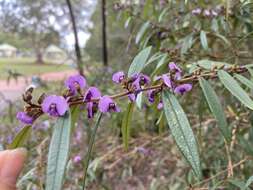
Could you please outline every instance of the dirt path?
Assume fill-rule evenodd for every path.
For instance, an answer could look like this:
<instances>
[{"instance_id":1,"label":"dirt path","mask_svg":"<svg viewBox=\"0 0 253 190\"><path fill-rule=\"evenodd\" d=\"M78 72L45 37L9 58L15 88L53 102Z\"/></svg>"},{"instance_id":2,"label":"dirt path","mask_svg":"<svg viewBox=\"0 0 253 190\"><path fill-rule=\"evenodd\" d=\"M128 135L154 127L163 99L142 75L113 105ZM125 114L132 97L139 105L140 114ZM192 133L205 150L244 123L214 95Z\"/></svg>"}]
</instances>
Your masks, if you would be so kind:
<instances>
[{"instance_id":1,"label":"dirt path","mask_svg":"<svg viewBox=\"0 0 253 190\"><path fill-rule=\"evenodd\" d=\"M14 81L16 80L11 80L9 84L8 85L6 80L0 80L0 93L8 100L12 102L20 98L25 88L30 84L31 84L31 77L27 77L27 79L21 78L18 79L18 82ZM38 76L44 81L58 81L63 80L70 76L70 75L77 74L77 72L73 70L71 71L63 71L59 72L45 73ZM6 105L6 103L1 97L0 102L0 112Z\"/></svg>"}]
</instances>

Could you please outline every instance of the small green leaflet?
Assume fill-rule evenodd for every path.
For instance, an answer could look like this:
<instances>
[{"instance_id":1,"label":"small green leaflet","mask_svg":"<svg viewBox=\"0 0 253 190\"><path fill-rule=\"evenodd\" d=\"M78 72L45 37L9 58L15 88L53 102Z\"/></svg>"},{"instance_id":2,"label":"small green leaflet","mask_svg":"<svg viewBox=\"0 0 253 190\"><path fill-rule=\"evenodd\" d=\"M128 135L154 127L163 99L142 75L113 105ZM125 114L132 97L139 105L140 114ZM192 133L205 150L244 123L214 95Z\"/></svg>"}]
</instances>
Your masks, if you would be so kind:
<instances>
[{"instance_id":1,"label":"small green leaflet","mask_svg":"<svg viewBox=\"0 0 253 190\"><path fill-rule=\"evenodd\" d=\"M71 115L67 112L64 117L60 117L57 121L53 128L53 133L52 138L50 144L48 158L47 168L46 185L46 190L61 190L62 188L65 170L65 169L68 159L70 141L71 127Z\"/></svg>"},{"instance_id":2,"label":"small green leaflet","mask_svg":"<svg viewBox=\"0 0 253 190\"><path fill-rule=\"evenodd\" d=\"M150 24L148 20L147 22L144 23L137 34L136 37L135 43L138 44L140 42L148 28Z\"/></svg>"},{"instance_id":3,"label":"small green leaflet","mask_svg":"<svg viewBox=\"0 0 253 190\"><path fill-rule=\"evenodd\" d=\"M180 150L185 158L189 163L191 166L193 170L195 175L199 178L201 178L201 172L199 156L197 145L193 132L191 128L188 120L185 113L184 112L178 101L174 95L169 93L170 92L163 92L162 99L163 99L164 107L164 111L167 121L168 124L171 130L171 132Z\"/></svg>"},{"instance_id":4,"label":"small green leaflet","mask_svg":"<svg viewBox=\"0 0 253 190\"><path fill-rule=\"evenodd\" d=\"M235 79L225 71L221 70L219 71L218 72L218 76L221 81L225 87L229 90L232 95L233 95L247 107L253 110L253 102L245 91L243 90Z\"/></svg>"},{"instance_id":5,"label":"small green leaflet","mask_svg":"<svg viewBox=\"0 0 253 190\"><path fill-rule=\"evenodd\" d=\"M205 31L201 30L200 35L200 39L202 47L206 50L210 49L208 47L208 43L206 33Z\"/></svg>"},{"instance_id":6,"label":"small green leaflet","mask_svg":"<svg viewBox=\"0 0 253 190\"><path fill-rule=\"evenodd\" d=\"M245 77L241 75L237 74L235 74L235 77L243 84L252 90L253 90L253 82Z\"/></svg>"},{"instance_id":7,"label":"small green leaflet","mask_svg":"<svg viewBox=\"0 0 253 190\"><path fill-rule=\"evenodd\" d=\"M209 83L209 82L202 78L200 78L199 81L201 87L204 93L206 99L208 103L210 109L214 116L221 131L223 135L227 141L228 143L231 139L231 133L228 128L228 123L227 125L226 117L223 110L220 102L215 92Z\"/></svg>"},{"instance_id":8,"label":"small green leaflet","mask_svg":"<svg viewBox=\"0 0 253 190\"><path fill-rule=\"evenodd\" d=\"M31 133L32 127L33 126L26 126L24 127L23 127L15 137L13 141L8 147L10 149L15 149L23 146L25 142L29 137Z\"/></svg>"},{"instance_id":9,"label":"small green leaflet","mask_svg":"<svg viewBox=\"0 0 253 190\"><path fill-rule=\"evenodd\" d=\"M127 109L125 113L123 118L122 123L121 129L123 138L123 143L126 151L127 150L128 150L129 141L130 137L130 129L131 125L130 124L132 119L132 115L134 107L134 103L132 102L130 102L127 107Z\"/></svg>"},{"instance_id":10,"label":"small green leaflet","mask_svg":"<svg viewBox=\"0 0 253 190\"><path fill-rule=\"evenodd\" d=\"M140 73L146 65L146 63L151 52L152 47L150 46L144 49L140 52L137 55L134 59L131 65L130 66L128 73L128 77L131 77L132 75Z\"/></svg>"}]
</instances>

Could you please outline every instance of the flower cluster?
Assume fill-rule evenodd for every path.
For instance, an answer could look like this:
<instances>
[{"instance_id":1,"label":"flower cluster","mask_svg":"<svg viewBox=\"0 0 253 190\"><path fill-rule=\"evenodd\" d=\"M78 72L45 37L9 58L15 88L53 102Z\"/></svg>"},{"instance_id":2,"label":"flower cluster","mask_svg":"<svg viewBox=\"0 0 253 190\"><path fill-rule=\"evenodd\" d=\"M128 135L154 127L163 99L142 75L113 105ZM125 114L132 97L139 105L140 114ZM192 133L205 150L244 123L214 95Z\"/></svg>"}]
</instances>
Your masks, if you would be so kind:
<instances>
[{"instance_id":1,"label":"flower cluster","mask_svg":"<svg viewBox=\"0 0 253 190\"><path fill-rule=\"evenodd\" d=\"M120 109L114 99L118 97L127 96L131 102L135 102L139 93L143 91L147 91L148 99L150 103L154 103L156 98L161 99L158 95L165 88L169 89L174 93L182 95L191 90L193 85L189 84L179 84L176 82L182 78L182 70L172 61L168 66L168 73L155 77L154 86L150 86L151 80L148 76L142 73L135 74L130 77L126 77L125 73L121 71L114 73L112 77L113 82L122 86L125 92L114 96L102 95L99 89L93 86L87 87L86 79L82 76L78 75L69 77L64 83L67 90L65 94L61 96L53 95L48 95L42 94L37 104L32 102L32 93L33 89L28 89L23 96L23 100L28 104L25 108L24 112L17 112L17 119L26 124L31 124L41 115L45 113L53 117L59 117L64 116L69 109L70 106L81 104L85 104L88 118L93 118L95 114L98 110L103 113L112 112L120 112ZM162 101L160 100L157 107L160 110L163 106Z\"/></svg>"},{"instance_id":2,"label":"flower cluster","mask_svg":"<svg viewBox=\"0 0 253 190\"><path fill-rule=\"evenodd\" d=\"M220 15L221 13L222 15L222 9L218 7L217 8L209 9L196 8L191 11L192 14L196 16L202 16L208 18L214 18Z\"/></svg>"}]
</instances>

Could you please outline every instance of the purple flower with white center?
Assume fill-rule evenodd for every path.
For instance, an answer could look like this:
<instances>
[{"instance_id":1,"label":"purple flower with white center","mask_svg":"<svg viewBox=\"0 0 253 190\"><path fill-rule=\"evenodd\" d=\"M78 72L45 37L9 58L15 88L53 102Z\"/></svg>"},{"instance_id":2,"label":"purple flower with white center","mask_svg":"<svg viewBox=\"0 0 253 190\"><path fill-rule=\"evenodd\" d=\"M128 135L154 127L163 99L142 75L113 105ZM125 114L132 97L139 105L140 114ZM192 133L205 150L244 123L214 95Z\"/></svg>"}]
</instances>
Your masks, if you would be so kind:
<instances>
[{"instance_id":1,"label":"purple flower with white center","mask_svg":"<svg viewBox=\"0 0 253 190\"><path fill-rule=\"evenodd\" d=\"M82 159L80 155L76 155L73 159L73 162L76 164L80 163Z\"/></svg>"},{"instance_id":2,"label":"purple flower with white center","mask_svg":"<svg viewBox=\"0 0 253 190\"><path fill-rule=\"evenodd\" d=\"M28 113L22 112L18 112L16 116L16 118L20 121L25 124L32 124L34 120L35 119L27 114Z\"/></svg>"},{"instance_id":3,"label":"purple flower with white center","mask_svg":"<svg viewBox=\"0 0 253 190\"><path fill-rule=\"evenodd\" d=\"M114 73L112 77L113 82L117 83L118 84L122 82L125 77L125 75L123 71L119 71L119 72Z\"/></svg>"},{"instance_id":4,"label":"purple flower with white center","mask_svg":"<svg viewBox=\"0 0 253 190\"><path fill-rule=\"evenodd\" d=\"M101 93L98 88L94 87L89 87L91 88L87 88L89 89L85 92L84 97L84 101L90 101L92 99L99 98L101 97Z\"/></svg>"},{"instance_id":5,"label":"purple flower with white center","mask_svg":"<svg viewBox=\"0 0 253 190\"><path fill-rule=\"evenodd\" d=\"M193 15L200 15L201 11L202 12L201 8L195 8L197 9L193 9L192 12Z\"/></svg>"},{"instance_id":6,"label":"purple flower with white center","mask_svg":"<svg viewBox=\"0 0 253 190\"><path fill-rule=\"evenodd\" d=\"M163 103L164 102L160 101L157 106L158 111L159 110L163 109Z\"/></svg>"},{"instance_id":7,"label":"purple flower with white center","mask_svg":"<svg viewBox=\"0 0 253 190\"><path fill-rule=\"evenodd\" d=\"M206 9L205 11L204 9L203 15L207 17L210 17L211 15L211 14L210 10Z\"/></svg>"},{"instance_id":8,"label":"purple flower with white center","mask_svg":"<svg viewBox=\"0 0 253 190\"><path fill-rule=\"evenodd\" d=\"M133 83L132 82L132 86L133 86L135 91L137 91L137 93L141 90L141 86L143 86L150 83L150 78L148 76L141 73L140 73Z\"/></svg>"},{"instance_id":9,"label":"purple flower with white center","mask_svg":"<svg viewBox=\"0 0 253 190\"><path fill-rule=\"evenodd\" d=\"M183 84L178 86L174 89L175 94L176 93L182 95L191 90L192 89L192 85L190 84Z\"/></svg>"},{"instance_id":10,"label":"purple flower with white center","mask_svg":"<svg viewBox=\"0 0 253 190\"><path fill-rule=\"evenodd\" d=\"M66 100L61 96L52 95L45 98L42 104L42 109L44 113L48 113L51 116L56 116L54 117L63 116L65 114L69 107Z\"/></svg>"},{"instance_id":11,"label":"purple flower with white center","mask_svg":"<svg viewBox=\"0 0 253 190\"><path fill-rule=\"evenodd\" d=\"M74 75L76 76L72 76L68 78L65 82L65 86L70 90L72 94L76 94L78 90L83 89L86 85L86 81L84 77L80 75Z\"/></svg>"},{"instance_id":12,"label":"purple flower with white center","mask_svg":"<svg viewBox=\"0 0 253 190\"><path fill-rule=\"evenodd\" d=\"M120 109L113 100L113 99L106 95L102 97L101 96L98 106L99 110L103 113L110 112L120 112Z\"/></svg>"}]
</instances>

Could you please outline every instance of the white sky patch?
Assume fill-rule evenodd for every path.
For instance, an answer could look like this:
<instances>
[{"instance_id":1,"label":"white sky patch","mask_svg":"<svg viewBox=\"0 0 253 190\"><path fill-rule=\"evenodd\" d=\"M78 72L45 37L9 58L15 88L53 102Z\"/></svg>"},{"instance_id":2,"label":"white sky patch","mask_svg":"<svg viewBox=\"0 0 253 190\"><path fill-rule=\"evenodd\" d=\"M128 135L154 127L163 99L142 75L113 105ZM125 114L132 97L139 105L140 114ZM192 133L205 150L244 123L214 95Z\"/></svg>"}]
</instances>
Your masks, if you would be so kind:
<instances>
[{"instance_id":1,"label":"white sky patch","mask_svg":"<svg viewBox=\"0 0 253 190\"><path fill-rule=\"evenodd\" d=\"M85 47L87 41L90 37L90 33L80 32L78 34L79 43L81 47ZM64 37L67 45L68 47L68 48L72 49L73 48L75 43L74 34L69 34Z\"/></svg>"}]
</instances>

